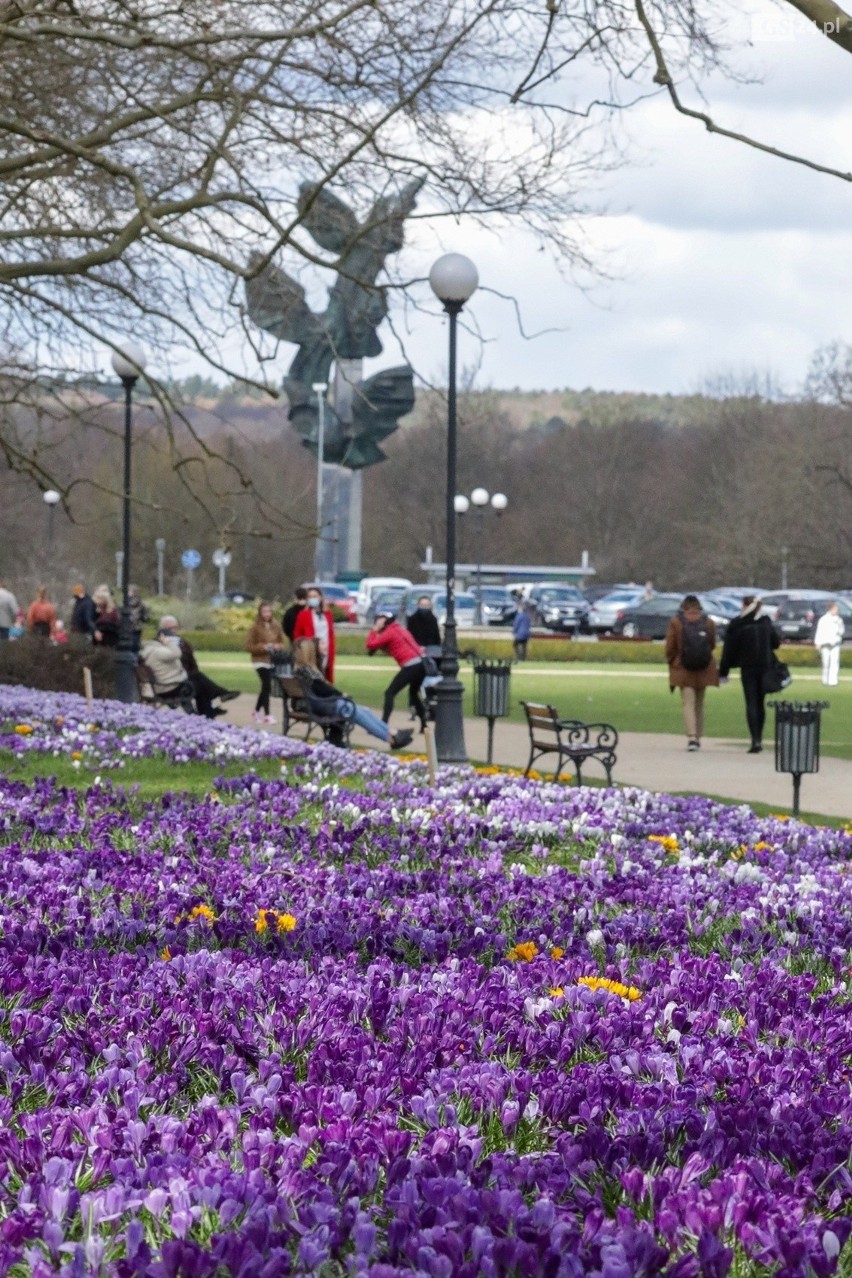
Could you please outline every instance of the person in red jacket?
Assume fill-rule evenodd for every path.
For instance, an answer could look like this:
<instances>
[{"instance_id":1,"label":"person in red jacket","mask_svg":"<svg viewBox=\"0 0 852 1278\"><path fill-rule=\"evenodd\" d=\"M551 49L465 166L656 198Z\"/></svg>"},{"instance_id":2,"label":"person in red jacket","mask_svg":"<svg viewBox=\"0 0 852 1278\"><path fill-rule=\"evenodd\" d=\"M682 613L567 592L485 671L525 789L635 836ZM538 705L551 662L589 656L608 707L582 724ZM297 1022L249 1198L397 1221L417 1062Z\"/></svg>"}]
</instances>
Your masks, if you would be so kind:
<instances>
[{"instance_id":1,"label":"person in red jacket","mask_svg":"<svg viewBox=\"0 0 852 1278\"><path fill-rule=\"evenodd\" d=\"M423 650L410 633L400 625L392 614L380 614L366 640L367 651L371 654L380 650L386 651L397 663L400 668L384 693L383 722L389 722L397 693L407 687L423 732L426 725L426 710L420 692L426 673Z\"/></svg>"},{"instance_id":2,"label":"person in red jacket","mask_svg":"<svg viewBox=\"0 0 852 1278\"><path fill-rule=\"evenodd\" d=\"M316 639L319 652L319 667L327 682L333 683L335 655L335 637L332 611L326 608L322 593L317 587L309 587L307 593L307 605L296 615L293 637L294 642L299 639L306 638Z\"/></svg>"}]
</instances>

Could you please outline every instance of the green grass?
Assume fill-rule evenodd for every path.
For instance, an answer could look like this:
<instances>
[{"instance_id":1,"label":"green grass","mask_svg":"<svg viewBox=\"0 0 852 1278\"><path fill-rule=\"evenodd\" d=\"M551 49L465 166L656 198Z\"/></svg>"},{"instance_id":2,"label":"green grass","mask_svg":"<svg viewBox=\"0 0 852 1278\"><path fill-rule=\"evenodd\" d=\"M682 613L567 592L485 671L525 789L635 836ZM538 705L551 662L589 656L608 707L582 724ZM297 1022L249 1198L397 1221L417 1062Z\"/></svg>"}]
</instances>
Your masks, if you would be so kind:
<instances>
[{"instance_id":1,"label":"green grass","mask_svg":"<svg viewBox=\"0 0 852 1278\"><path fill-rule=\"evenodd\" d=\"M679 694L669 692L666 668L655 665L610 665L596 669L590 666L530 662L512 669L510 699L511 721L522 722L521 699L555 704L563 716L612 723L622 732L683 733L683 726ZM846 675L837 688L824 689L814 670L794 671L794 681L786 695L793 699L829 701L830 705L822 720L822 753L852 760L852 680ZM335 674L336 684L364 705L380 707L382 694L396 667L389 659L340 657ZM747 740L743 694L736 674L725 687L707 691L705 736ZM235 655L205 654L202 667L231 687L254 693L259 683L247 660ZM467 689L466 713L472 713L472 672L465 664L460 672ZM773 713L768 711L768 731L773 732Z\"/></svg>"},{"instance_id":2,"label":"green grass","mask_svg":"<svg viewBox=\"0 0 852 1278\"><path fill-rule=\"evenodd\" d=\"M122 769L75 769L70 759L34 753L20 755L9 752L0 752L0 773L11 779L29 782L37 778L54 777L60 784L73 788L87 789L96 776L117 786L138 786L139 797L146 799L155 799L168 792L184 792L200 797L210 792L216 776L238 777L250 772L268 780L281 777L281 762L276 759L257 760L249 763L215 763L195 762L177 765L163 759L130 759Z\"/></svg>"}]
</instances>

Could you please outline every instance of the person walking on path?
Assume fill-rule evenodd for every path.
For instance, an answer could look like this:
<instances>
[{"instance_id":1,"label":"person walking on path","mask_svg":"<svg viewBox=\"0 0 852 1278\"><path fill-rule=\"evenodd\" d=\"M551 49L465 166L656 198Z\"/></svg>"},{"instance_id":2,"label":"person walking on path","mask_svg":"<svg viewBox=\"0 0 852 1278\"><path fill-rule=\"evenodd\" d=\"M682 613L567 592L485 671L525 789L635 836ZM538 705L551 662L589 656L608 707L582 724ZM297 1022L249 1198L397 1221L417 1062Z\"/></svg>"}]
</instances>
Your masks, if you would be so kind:
<instances>
[{"instance_id":1,"label":"person walking on path","mask_svg":"<svg viewBox=\"0 0 852 1278\"><path fill-rule=\"evenodd\" d=\"M288 640L292 643L294 639L294 633L297 617L307 606L308 591L304 586L298 586L293 593L293 600L285 610L282 617L282 628Z\"/></svg>"},{"instance_id":2,"label":"person walking on path","mask_svg":"<svg viewBox=\"0 0 852 1278\"><path fill-rule=\"evenodd\" d=\"M248 633L244 646L251 656L253 666L257 673L260 681L260 690L252 716L256 722L274 723L274 719L270 712L271 685L275 655L285 651L285 637L282 627L273 617L273 609L270 603L263 601L259 604L256 619Z\"/></svg>"},{"instance_id":3,"label":"person walking on path","mask_svg":"<svg viewBox=\"0 0 852 1278\"><path fill-rule=\"evenodd\" d=\"M715 623L703 613L699 599L691 593L685 597L678 612L669 621L666 638L666 657L669 667L670 690L680 689L688 751L700 750L704 719L704 703L706 688L719 685L719 675L714 656L716 641Z\"/></svg>"},{"instance_id":4,"label":"person walking on path","mask_svg":"<svg viewBox=\"0 0 852 1278\"><path fill-rule=\"evenodd\" d=\"M302 638L313 638L317 640L319 656L319 666L328 682L333 684L335 657L335 635L332 611L326 607L322 592L318 587L310 586L307 590L307 606L296 617L293 636L294 640Z\"/></svg>"},{"instance_id":5,"label":"person walking on path","mask_svg":"<svg viewBox=\"0 0 852 1278\"><path fill-rule=\"evenodd\" d=\"M56 609L47 597L47 588L42 585L37 588L35 599L30 605L26 615L26 626L28 631L33 634L48 638L52 636L57 618Z\"/></svg>"},{"instance_id":6,"label":"person walking on path","mask_svg":"<svg viewBox=\"0 0 852 1278\"><path fill-rule=\"evenodd\" d=\"M396 750L410 744L414 735L411 729L401 729L392 734L387 724L372 711L356 703L324 679L316 664L316 640L300 639L293 646L294 670L305 678L308 704L313 714L350 718L354 723Z\"/></svg>"},{"instance_id":7,"label":"person walking on path","mask_svg":"<svg viewBox=\"0 0 852 1278\"><path fill-rule=\"evenodd\" d=\"M82 635L91 641L94 633L96 610L94 602L83 582L78 582L71 588L74 599L70 621L70 634Z\"/></svg>"},{"instance_id":8,"label":"person walking on path","mask_svg":"<svg viewBox=\"0 0 852 1278\"><path fill-rule=\"evenodd\" d=\"M228 701L239 697L239 691L225 689L200 670L191 644L179 634L179 622L173 615L166 615L160 620L159 637L163 640L177 646L186 676L192 685L196 706L199 714L211 719L227 713L223 708L212 705L215 700Z\"/></svg>"},{"instance_id":9,"label":"person walking on path","mask_svg":"<svg viewBox=\"0 0 852 1278\"><path fill-rule=\"evenodd\" d=\"M97 645L109 648L117 648L119 643L121 624L121 617L108 586L104 583L94 591L93 596L96 611L95 618L95 628L93 634L93 642Z\"/></svg>"},{"instance_id":10,"label":"person walking on path","mask_svg":"<svg viewBox=\"0 0 852 1278\"><path fill-rule=\"evenodd\" d=\"M773 665L774 651L780 645L780 637L768 617L759 615L761 601L754 596L747 595L743 597L740 615L732 620L726 634L719 669L720 681L726 682L730 669L739 667L740 671L751 743L748 753L759 753L762 749L762 739L765 722L764 677Z\"/></svg>"},{"instance_id":11,"label":"person walking on path","mask_svg":"<svg viewBox=\"0 0 852 1278\"><path fill-rule=\"evenodd\" d=\"M517 597L517 608L513 622L512 633L514 651L516 660L521 661L527 661L527 646L531 633L531 618L525 601L521 595Z\"/></svg>"},{"instance_id":12,"label":"person walking on path","mask_svg":"<svg viewBox=\"0 0 852 1278\"><path fill-rule=\"evenodd\" d=\"M836 601L832 601L818 623L815 632L814 643L819 652L822 670L822 683L826 686L837 686L839 682L839 675L841 647L845 634L844 622L839 613L839 607Z\"/></svg>"},{"instance_id":13,"label":"person walking on path","mask_svg":"<svg viewBox=\"0 0 852 1278\"><path fill-rule=\"evenodd\" d=\"M397 663L400 668L385 691L382 717L385 724L389 722L396 695L406 687L410 688L415 711L420 723L421 731L426 731L426 709L420 694L426 672L422 649L410 633L400 625L391 613L377 615L375 623L366 640L367 651L371 654L380 651L386 651Z\"/></svg>"},{"instance_id":14,"label":"person walking on path","mask_svg":"<svg viewBox=\"0 0 852 1278\"><path fill-rule=\"evenodd\" d=\"M0 580L0 641L8 640L10 631L15 624L18 611L18 602L5 581Z\"/></svg>"}]
</instances>

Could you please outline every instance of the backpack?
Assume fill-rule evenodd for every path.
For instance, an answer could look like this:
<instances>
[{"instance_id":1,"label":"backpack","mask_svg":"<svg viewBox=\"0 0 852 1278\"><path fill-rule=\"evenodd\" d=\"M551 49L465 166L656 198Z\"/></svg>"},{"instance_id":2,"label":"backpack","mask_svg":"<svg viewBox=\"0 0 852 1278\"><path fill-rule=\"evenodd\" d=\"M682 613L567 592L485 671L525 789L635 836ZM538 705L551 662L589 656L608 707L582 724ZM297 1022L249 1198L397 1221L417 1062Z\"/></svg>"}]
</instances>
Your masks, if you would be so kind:
<instances>
[{"instance_id":1,"label":"backpack","mask_svg":"<svg viewBox=\"0 0 852 1278\"><path fill-rule=\"evenodd\" d=\"M707 631L706 619L703 615L692 622L685 617L681 615L682 634L681 647L681 663L687 671L696 672L705 670L709 665L713 655L713 651Z\"/></svg>"}]
</instances>

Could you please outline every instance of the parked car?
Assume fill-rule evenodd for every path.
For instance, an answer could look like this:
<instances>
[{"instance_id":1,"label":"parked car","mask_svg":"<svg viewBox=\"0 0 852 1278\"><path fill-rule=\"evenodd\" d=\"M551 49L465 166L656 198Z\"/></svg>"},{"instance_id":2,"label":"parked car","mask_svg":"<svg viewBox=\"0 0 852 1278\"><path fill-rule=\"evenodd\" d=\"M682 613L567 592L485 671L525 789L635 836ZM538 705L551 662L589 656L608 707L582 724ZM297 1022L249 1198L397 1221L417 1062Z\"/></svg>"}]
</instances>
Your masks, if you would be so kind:
<instances>
[{"instance_id":1,"label":"parked car","mask_svg":"<svg viewBox=\"0 0 852 1278\"><path fill-rule=\"evenodd\" d=\"M852 640L852 603L843 598L834 596L788 598L776 608L774 623L785 640L808 642L812 641L817 624L832 598L837 602L840 615L844 624L844 640Z\"/></svg>"},{"instance_id":2,"label":"parked car","mask_svg":"<svg viewBox=\"0 0 852 1278\"><path fill-rule=\"evenodd\" d=\"M455 594L455 613L456 625L460 628L468 629L474 627L476 620L476 600L473 594L465 592L460 592ZM447 602L445 590L441 590L433 596L433 608L440 624L443 626L446 620L446 610Z\"/></svg>"},{"instance_id":3,"label":"parked car","mask_svg":"<svg viewBox=\"0 0 852 1278\"><path fill-rule=\"evenodd\" d=\"M409 579L398 577L364 577L359 584L356 599L356 609L358 620L362 622L366 621L367 611L374 595L382 591L394 588L410 589L412 584Z\"/></svg>"},{"instance_id":4,"label":"parked car","mask_svg":"<svg viewBox=\"0 0 852 1278\"><path fill-rule=\"evenodd\" d=\"M315 588L321 591L328 606L338 610L342 614L341 620L346 623L355 623L357 619L355 604L347 587L343 584L323 582L317 583L304 583L306 589Z\"/></svg>"},{"instance_id":5,"label":"parked car","mask_svg":"<svg viewBox=\"0 0 852 1278\"><path fill-rule=\"evenodd\" d=\"M616 623L625 611L639 603L643 598L644 592L643 588L614 589L592 604L588 613L588 627L591 632L601 634L612 631Z\"/></svg>"},{"instance_id":6,"label":"parked car","mask_svg":"<svg viewBox=\"0 0 852 1278\"><path fill-rule=\"evenodd\" d=\"M640 594L644 593L643 587L639 587L634 583L596 583L589 583L581 588L582 593L588 602L593 604L613 593L622 590L638 590Z\"/></svg>"},{"instance_id":7,"label":"parked car","mask_svg":"<svg viewBox=\"0 0 852 1278\"><path fill-rule=\"evenodd\" d=\"M836 597L832 592L816 589L809 589L795 588L781 591L769 592L761 596L762 610L771 620L776 621L778 611L781 606L791 600L821 600L825 602Z\"/></svg>"},{"instance_id":8,"label":"parked car","mask_svg":"<svg viewBox=\"0 0 852 1278\"><path fill-rule=\"evenodd\" d=\"M392 613L402 620L405 615L402 605L407 593L404 588L396 587L375 593L367 609L366 620L371 627L375 622L376 618L380 613Z\"/></svg>"},{"instance_id":9,"label":"parked car","mask_svg":"<svg viewBox=\"0 0 852 1278\"><path fill-rule=\"evenodd\" d=\"M473 595L475 599L479 598L481 590L482 610L482 621L484 625L511 625L517 612L517 602L506 587L496 586L473 587L469 593Z\"/></svg>"},{"instance_id":10,"label":"parked car","mask_svg":"<svg viewBox=\"0 0 852 1278\"><path fill-rule=\"evenodd\" d=\"M567 586L535 585L529 593L528 601L533 610L532 615L533 624L542 626L551 630L576 634L587 625L589 605L579 588Z\"/></svg>"},{"instance_id":11,"label":"parked car","mask_svg":"<svg viewBox=\"0 0 852 1278\"><path fill-rule=\"evenodd\" d=\"M650 600L640 602L626 611L613 627L613 633L622 634L626 637L637 637L664 640L670 619L677 613L684 598L684 593L659 593ZM723 612L718 601L707 595L699 594L698 598L705 613L714 621L719 639L723 638L732 617L727 611Z\"/></svg>"}]
</instances>

